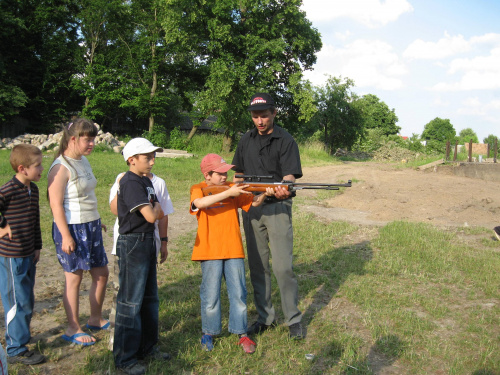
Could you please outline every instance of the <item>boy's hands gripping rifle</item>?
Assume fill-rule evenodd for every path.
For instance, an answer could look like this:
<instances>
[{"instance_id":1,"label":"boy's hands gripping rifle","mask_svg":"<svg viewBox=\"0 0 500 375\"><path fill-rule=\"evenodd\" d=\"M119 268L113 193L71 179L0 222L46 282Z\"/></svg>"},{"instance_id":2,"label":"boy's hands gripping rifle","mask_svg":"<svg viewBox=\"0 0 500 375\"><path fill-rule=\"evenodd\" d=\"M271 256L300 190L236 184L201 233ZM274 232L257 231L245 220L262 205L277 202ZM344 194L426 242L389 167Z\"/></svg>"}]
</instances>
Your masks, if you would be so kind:
<instances>
[{"instance_id":1,"label":"boy's hands gripping rifle","mask_svg":"<svg viewBox=\"0 0 500 375\"><path fill-rule=\"evenodd\" d=\"M280 182L260 182L263 180L272 179L272 176L234 175L235 178L242 178L245 180L240 184L247 185L243 190L250 192L265 192L267 187L275 188L279 186L288 191L293 192L298 190L309 189L338 190L341 187L351 187L352 183L351 180L344 184L313 183L297 183L284 181ZM216 194L220 193L230 188L234 184L228 184L224 185L213 185L202 188L204 196ZM254 181L260 181L258 182L252 182Z\"/></svg>"}]
</instances>

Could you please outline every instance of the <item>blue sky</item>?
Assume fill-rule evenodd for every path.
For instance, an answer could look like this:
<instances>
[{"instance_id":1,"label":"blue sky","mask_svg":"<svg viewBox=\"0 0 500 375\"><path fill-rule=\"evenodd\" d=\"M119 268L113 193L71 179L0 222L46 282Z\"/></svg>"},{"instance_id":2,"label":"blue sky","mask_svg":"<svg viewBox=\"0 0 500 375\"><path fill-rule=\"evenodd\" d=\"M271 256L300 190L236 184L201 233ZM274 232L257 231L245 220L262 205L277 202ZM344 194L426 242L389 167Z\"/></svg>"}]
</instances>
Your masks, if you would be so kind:
<instances>
[{"instance_id":1,"label":"blue sky","mask_svg":"<svg viewBox=\"0 0 500 375\"><path fill-rule=\"evenodd\" d=\"M374 94L398 115L402 136L421 134L426 124L436 117L449 119L458 134L463 128L472 128L478 136L480 142L491 133L500 137L500 0L303 0L302 8L313 25L322 35L323 48L317 55L317 62L312 72L306 72L304 77L317 86L324 85L327 75L352 79L355 84L353 90L357 95Z\"/></svg>"}]
</instances>

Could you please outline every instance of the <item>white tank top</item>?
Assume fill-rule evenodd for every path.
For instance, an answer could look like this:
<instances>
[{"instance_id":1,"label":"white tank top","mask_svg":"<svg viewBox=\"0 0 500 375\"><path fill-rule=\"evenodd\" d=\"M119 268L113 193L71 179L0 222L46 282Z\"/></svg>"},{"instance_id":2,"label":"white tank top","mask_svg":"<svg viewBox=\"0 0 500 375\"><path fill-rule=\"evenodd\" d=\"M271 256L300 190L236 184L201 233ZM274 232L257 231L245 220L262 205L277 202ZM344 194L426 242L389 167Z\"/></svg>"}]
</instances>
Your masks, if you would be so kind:
<instances>
[{"instance_id":1,"label":"white tank top","mask_svg":"<svg viewBox=\"0 0 500 375\"><path fill-rule=\"evenodd\" d=\"M99 214L97 210L97 199L95 193L95 188L97 184L97 180L93 174L90 164L84 155L80 160L64 157L61 154L51 165L49 172L56 165L61 164L69 170L70 174L70 178L65 189L63 205L67 222L69 224L78 224L90 222L99 219Z\"/></svg>"}]
</instances>

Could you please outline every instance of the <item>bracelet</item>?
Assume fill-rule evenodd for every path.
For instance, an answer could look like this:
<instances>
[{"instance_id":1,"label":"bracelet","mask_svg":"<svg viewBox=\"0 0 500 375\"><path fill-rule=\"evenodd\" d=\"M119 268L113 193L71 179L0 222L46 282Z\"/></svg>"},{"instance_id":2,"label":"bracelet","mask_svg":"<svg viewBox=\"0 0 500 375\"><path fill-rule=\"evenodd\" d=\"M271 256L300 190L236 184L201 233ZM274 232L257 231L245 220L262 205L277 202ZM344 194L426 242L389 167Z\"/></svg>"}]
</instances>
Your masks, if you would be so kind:
<instances>
[{"instance_id":1,"label":"bracelet","mask_svg":"<svg viewBox=\"0 0 500 375\"><path fill-rule=\"evenodd\" d=\"M162 237L160 238L161 242L165 242L168 243L168 236L164 237Z\"/></svg>"}]
</instances>

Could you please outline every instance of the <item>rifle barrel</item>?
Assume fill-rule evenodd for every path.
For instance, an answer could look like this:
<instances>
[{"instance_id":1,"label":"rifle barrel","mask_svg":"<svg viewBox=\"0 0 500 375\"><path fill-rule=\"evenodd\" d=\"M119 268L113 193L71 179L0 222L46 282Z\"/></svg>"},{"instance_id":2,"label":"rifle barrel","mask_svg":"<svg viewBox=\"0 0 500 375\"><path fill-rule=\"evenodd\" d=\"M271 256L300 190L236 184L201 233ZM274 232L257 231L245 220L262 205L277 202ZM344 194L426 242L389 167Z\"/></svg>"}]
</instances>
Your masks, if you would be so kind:
<instances>
[{"instance_id":1,"label":"rifle barrel","mask_svg":"<svg viewBox=\"0 0 500 375\"><path fill-rule=\"evenodd\" d=\"M294 190L314 189L331 190L337 190L341 189L339 187L331 186L294 186L293 189Z\"/></svg>"},{"instance_id":2,"label":"rifle barrel","mask_svg":"<svg viewBox=\"0 0 500 375\"><path fill-rule=\"evenodd\" d=\"M352 181L350 180L348 180L348 182L343 184L339 184L321 183L292 183L291 185L295 187L296 185L297 187L304 186L309 186L326 187L330 186L331 187L351 187L352 185Z\"/></svg>"}]
</instances>

